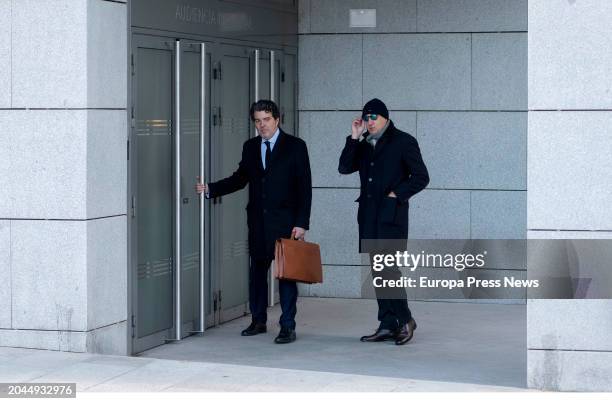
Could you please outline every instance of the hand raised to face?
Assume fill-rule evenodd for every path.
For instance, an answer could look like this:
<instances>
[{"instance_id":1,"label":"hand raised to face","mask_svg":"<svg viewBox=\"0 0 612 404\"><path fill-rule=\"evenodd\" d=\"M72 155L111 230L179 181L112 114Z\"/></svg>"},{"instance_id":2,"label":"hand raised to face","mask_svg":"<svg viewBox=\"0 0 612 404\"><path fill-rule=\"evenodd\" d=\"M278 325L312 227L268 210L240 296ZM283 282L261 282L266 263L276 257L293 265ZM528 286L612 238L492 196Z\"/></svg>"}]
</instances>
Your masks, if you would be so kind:
<instances>
[{"instance_id":1,"label":"hand raised to face","mask_svg":"<svg viewBox=\"0 0 612 404\"><path fill-rule=\"evenodd\" d=\"M356 117L352 122L352 132L351 137L354 139L358 139L365 130L366 126L366 125L362 118L360 117Z\"/></svg>"}]
</instances>

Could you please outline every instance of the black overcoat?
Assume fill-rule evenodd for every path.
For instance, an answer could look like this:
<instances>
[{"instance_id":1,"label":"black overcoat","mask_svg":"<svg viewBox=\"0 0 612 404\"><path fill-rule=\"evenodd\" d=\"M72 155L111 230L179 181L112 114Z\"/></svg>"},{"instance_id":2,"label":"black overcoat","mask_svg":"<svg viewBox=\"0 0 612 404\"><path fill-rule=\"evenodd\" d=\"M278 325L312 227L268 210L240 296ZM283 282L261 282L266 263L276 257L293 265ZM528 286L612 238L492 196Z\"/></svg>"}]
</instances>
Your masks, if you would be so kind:
<instances>
[{"instance_id":1,"label":"black overcoat","mask_svg":"<svg viewBox=\"0 0 612 404\"><path fill-rule=\"evenodd\" d=\"M243 144L242 157L237 170L229 177L209 184L209 197L213 198L234 192L249 185L249 201L246 208L249 233L249 248L251 257L258 259L273 259L275 240L279 238L290 238L293 227L301 227L308 230L311 209L312 193L311 173L307 148L304 141L281 130L271 154L269 166L265 171L261 159L261 137L253 137Z\"/></svg>"},{"instance_id":2,"label":"black overcoat","mask_svg":"<svg viewBox=\"0 0 612 404\"><path fill-rule=\"evenodd\" d=\"M355 140L348 136L340 157L338 170L342 174L350 174L359 170L360 180L360 196L355 202L359 202L358 217L360 244L360 251L363 251L362 244L363 240L398 239L408 239L408 223L409 201L411 197L425 188L429 182L429 174L424 162L416 139L409 134L401 131L390 121L389 126L373 148L365 139ZM398 198L387 197L392 190Z\"/></svg>"}]
</instances>

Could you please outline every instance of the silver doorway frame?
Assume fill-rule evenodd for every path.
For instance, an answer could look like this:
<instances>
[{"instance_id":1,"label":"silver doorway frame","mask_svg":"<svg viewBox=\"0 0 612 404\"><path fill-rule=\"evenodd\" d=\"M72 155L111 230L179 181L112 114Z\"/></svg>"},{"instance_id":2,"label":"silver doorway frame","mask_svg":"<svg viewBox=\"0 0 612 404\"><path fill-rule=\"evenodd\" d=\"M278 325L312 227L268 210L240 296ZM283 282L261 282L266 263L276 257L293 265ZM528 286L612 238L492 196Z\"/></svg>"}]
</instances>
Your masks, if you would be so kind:
<instances>
[{"instance_id":1,"label":"silver doorway frame","mask_svg":"<svg viewBox=\"0 0 612 404\"><path fill-rule=\"evenodd\" d=\"M126 196L126 204L128 212L127 228L128 236L128 248L127 261L128 279L127 304L128 312L126 332L127 354L134 354L137 350L134 344L133 331L135 326L134 321L136 314L133 299L136 292L137 281L134 276L134 267L137 261L136 252L133 245L135 234L132 228L133 221L131 215L132 197L136 191L137 179L130 161L128 167L128 188ZM176 41L175 37L168 33L145 28L136 28L128 27L129 42L127 51L128 69L128 131L128 159L130 151L130 143L134 135L134 124L130 110L134 105L132 63L133 41L134 35L147 35L157 37L163 37L170 41ZM205 198L201 197L200 210L200 274L208 272L207 265L211 265L211 256L206 247L211 243L209 236L210 230L210 221L203 222L206 216L210 211L210 204ZM189 35L181 35L181 40L185 43L201 43L210 44L213 49L215 45L228 44L248 47L252 49L257 49L256 44L238 40L222 40L215 38L187 34ZM211 299L211 291L206 288L206 276L200 276L200 300L199 309L202 314L198 326L193 332L202 334L211 324L205 310L206 302ZM205 179L211 162L201 160L206 154L207 142L201 142L199 174ZM274 46L270 44L258 43L260 49L274 49L278 51L297 55L297 47ZM203 101L201 115L205 118L200 120L200 132L202 137L208 123L206 119L205 103ZM210 268L210 285L215 285L218 275L214 268ZM170 332L175 338L169 340L177 340L182 339L180 332L181 325ZM202 80L201 94L207 95L210 89L206 89L206 80ZM207 53L205 50L202 54L203 65L207 63L206 58ZM294 93L294 105L297 105L297 93ZM179 319L181 314L175 309L175 316ZM180 227L180 216L176 216L177 221ZM179 240L174 247L180 246L180 235ZM297 65L295 75L297 81ZM205 74L204 68L201 74Z\"/></svg>"}]
</instances>

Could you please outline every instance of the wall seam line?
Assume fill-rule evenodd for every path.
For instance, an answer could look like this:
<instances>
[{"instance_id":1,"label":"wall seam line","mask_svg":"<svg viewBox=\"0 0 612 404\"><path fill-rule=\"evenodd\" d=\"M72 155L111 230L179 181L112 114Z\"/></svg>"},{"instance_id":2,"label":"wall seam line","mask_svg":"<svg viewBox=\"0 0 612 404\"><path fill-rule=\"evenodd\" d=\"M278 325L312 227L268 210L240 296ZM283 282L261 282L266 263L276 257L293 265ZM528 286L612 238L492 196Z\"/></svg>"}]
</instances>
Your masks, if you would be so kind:
<instances>
[{"instance_id":1,"label":"wall seam line","mask_svg":"<svg viewBox=\"0 0 612 404\"><path fill-rule=\"evenodd\" d=\"M62 219L56 218L57 219L51 218L4 218L0 217L0 220L28 221L52 221L75 222L88 222L96 220L115 218L127 216L127 213L105 216L91 218L79 219L74 219L66 218Z\"/></svg>"},{"instance_id":2,"label":"wall seam line","mask_svg":"<svg viewBox=\"0 0 612 404\"><path fill-rule=\"evenodd\" d=\"M419 9L418 4L419 6L419 0L415 0L415 33L419 33L419 22L418 13Z\"/></svg>"},{"instance_id":3,"label":"wall seam line","mask_svg":"<svg viewBox=\"0 0 612 404\"><path fill-rule=\"evenodd\" d=\"M473 33L470 33L470 110L474 109L474 105L473 98L474 98L473 91L473 80L474 82L473 75Z\"/></svg>"},{"instance_id":4,"label":"wall seam line","mask_svg":"<svg viewBox=\"0 0 612 404\"><path fill-rule=\"evenodd\" d=\"M314 35L328 36L339 35L349 35L362 34L370 36L371 35L378 35L382 34L387 35L410 35L414 36L419 35L462 35L475 33L476 34L527 34L529 31L445 31L424 31L420 32L408 31L393 31L383 32L379 31L371 32L357 31L355 32L320 32L300 33L296 34L299 36ZM136 26L136 28L148 28L144 27Z\"/></svg>"},{"instance_id":5,"label":"wall seam line","mask_svg":"<svg viewBox=\"0 0 612 404\"><path fill-rule=\"evenodd\" d=\"M472 198L473 192L471 189L469 192L469 224L470 222L469 229L469 239L472 239L472 226L473 222L472 207Z\"/></svg>"},{"instance_id":6,"label":"wall seam line","mask_svg":"<svg viewBox=\"0 0 612 404\"><path fill-rule=\"evenodd\" d=\"M13 0L10 0L9 6L10 8L10 21L9 25L10 29L10 53L9 57L10 61L10 103L11 109L13 106L13 74L14 76L13 67L13 11Z\"/></svg>"},{"instance_id":7,"label":"wall seam line","mask_svg":"<svg viewBox=\"0 0 612 404\"><path fill-rule=\"evenodd\" d=\"M538 231L547 232L612 232L612 229L608 230L609 229L540 229L537 228L533 229L528 229L526 230L531 231L540 232Z\"/></svg>"},{"instance_id":8,"label":"wall seam line","mask_svg":"<svg viewBox=\"0 0 612 404\"><path fill-rule=\"evenodd\" d=\"M528 109L527 112L612 112L612 109Z\"/></svg>"},{"instance_id":9,"label":"wall seam line","mask_svg":"<svg viewBox=\"0 0 612 404\"><path fill-rule=\"evenodd\" d=\"M361 72L362 78L361 97L361 104L363 107L364 103L364 37L362 33L361 35L361 48L362 46L361 55Z\"/></svg>"},{"instance_id":10,"label":"wall seam line","mask_svg":"<svg viewBox=\"0 0 612 404\"><path fill-rule=\"evenodd\" d=\"M47 329L43 329L31 328L33 329L26 328L8 329L0 328L0 331L24 331L47 332L54 332L61 333L59 332L68 333L87 333L100 330L106 328L122 324L123 323L127 323L127 318L126 320L122 320L114 322L110 324L101 326L94 328L83 330L56 329L56 330Z\"/></svg>"},{"instance_id":11,"label":"wall seam line","mask_svg":"<svg viewBox=\"0 0 612 404\"><path fill-rule=\"evenodd\" d=\"M526 114L535 111L523 110L497 110L489 109L491 110L482 109L484 110L472 109L458 109L454 110L442 109L412 109L392 108L388 110L391 112L420 112L443 113L490 113L499 114L518 113L522 113ZM352 112L361 111L358 109L348 109L344 108L328 109L317 109L303 108L297 110L300 112ZM603 111L605 112L610 112L611 111Z\"/></svg>"},{"instance_id":12,"label":"wall seam line","mask_svg":"<svg viewBox=\"0 0 612 404\"><path fill-rule=\"evenodd\" d=\"M10 293L10 328L13 329L13 282L12 271L13 267L12 263L13 263L12 255L13 251L12 242L12 221L9 221L9 271Z\"/></svg>"},{"instance_id":13,"label":"wall seam line","mask_svg":"<svg viewBox=\"0 0 612 404\"><path fill-rule=\"evenodd\" d=\"M595 350L581 349L577 349L547 348L528 348L529 351L534 351L555 352L576 352L597 353L612 353L612 350Z\"/></svg>"},{"instance_id":14,"label":"wall seam line","mask_svg":"<svg viewBox=\"0 0 612 404\"><path fill-rule=\"evenodd\" d=\"M309 25L308 30L308 34L312 34L312 1L310 0L308 0L308 19ZM297 0L299 1L301 0Z\"/></svg>"},{"instance_id":15,"label":"wall seam line","mask_svg":"<svg viewBox=\"0 0 612 404\"><path fill-rule=\"evenodd\" d=\"M471 188L454 188L426 187L424 191L463 191L486 192L527 192L527 189L513 189L491 188L487 189ZM332 185L327 186L325 185L313 185L312 189L327 189L350 190L358 190L360 189L359 185L352 186ZM529 229L532 230L553 230L551 229ZM26 220L33 220L31 219L23 219ZM606 230L598 230L601 231L608 231ZM570 228L569 231L573 231Z\"/></svg>"}]
</instances>

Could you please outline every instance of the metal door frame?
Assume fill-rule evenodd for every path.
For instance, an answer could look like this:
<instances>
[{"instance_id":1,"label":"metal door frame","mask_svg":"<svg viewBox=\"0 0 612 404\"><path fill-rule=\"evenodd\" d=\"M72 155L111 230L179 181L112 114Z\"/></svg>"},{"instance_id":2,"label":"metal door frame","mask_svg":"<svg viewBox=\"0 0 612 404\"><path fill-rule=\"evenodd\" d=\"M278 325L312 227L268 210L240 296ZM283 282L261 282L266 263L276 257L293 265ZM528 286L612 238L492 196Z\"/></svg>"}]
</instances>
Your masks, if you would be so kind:
<instances>
[{"instance_id":1,"label":"metal door frame","mask_svg":"<svg viewBox=\"0 0 612 404\"><path fill-rule=\"evenodd\" d=\"M128 233L128 318L126 330L128 354L133 354L153 347L149 341L159 340L162 333L165 340L171 340L176 334L175 326L159 333L137 339L132 337L136 325L137 301L137 274L134 269L137 264L137 251L135 247L137 242L136 221L131 218L132 195L136 192L137 182L135 166L137 162L135 153L131 153L130 149L135 150L134 127L129 109L134 107L136 100L136 81L133 73L128 75L128 161L128 190L126 198L128 213L127 229ZM211 315L206 315L205 329L220 324L224 317L237 317L248 312L248 300L243 307L237 307L232 315L222 316L220 310L214 311L213 291L220 289L220 269L213 258L216 253L214 239L214 210L210 201L203 207L207 217L205 229L206 240L204 241L206 254L204 262L209 265L207 273L210 278L210 289L207 296L211 309ZM230 40L185 34L179 34L183 42L206 42L207 54L210 54L210 72L215 62L220 60L222 47L240 48L252 53L250 66L254 66L254 50L259 49L263 52L276 51L277 59L284 53L296 56L295 81L298 77L297 48L291 47L283 47L241 40ZM128 46L128 69L134 69L136 62L134 52L142 40L160 43L176 40L172 33L143 28L130 27L129 32L130 42ZM213 140L220 128L211 126L207 144L210 153L204 168L204 178L209 180L215 157L210 151L214 149ZM213 105L219 104L221 87L219 83L211 78L208 82L210 86L209 110L211 119ZM297 131L297 90L294 95L295 117L295 131ZM280 102L278 106L282 108L283 98L282 83L279 83ZM250 90L250 100L254 99L254 80ZM285 69L284 62L281 58L281 69ZM251 124L251 131L254 132L254 128ZM252 70L249 75L255 75Z\"/></svg>"},{"instance_id":2,"label":"metal door frame","mask_svg":"<svg viewBox=\"0 0 612 404\"><path fill-rule=\"evenodd\" d=\"M204 333L209 320L205 308L205 300L210 300L211 291L206 288L207 273L210 277L209 242L210 213L208 200L201 194L199 200L199 294L198 304L200 316L197 325L191 320L182 322L182 313L180 309L181 301L181 288L177 286L181 284L180 271L176 271L175 286L175 333L174 338L169 340L179 341L192 334ZM200 66L200 109L199 113L200 123L199 127L200 137L199 164L198 175L202 178L206 178L210 159L208 155L210 151L208 144L210 140L210 133L206 131L210 120L211 102L210 97L212 93L210 89L212 82L210 66L205 57L212 52L213 45L209 43L187 39L176 39L176 49L180 49L180 57L175 59L178 69L181 65L181 61L185 52L192 52L199 56ZM181 206L180 177L180 152L174 152L178 158L175 168L175 204ZM180 74L175 83L175 91L179 91L174 99L180 99L180 87L183 83ZM175 209L177 227L176 225L175 233L180 232L180 209ZM180 102L175 104L175 115L180 117ZM180 151L180 136L177 135L175 147ZM177 238L175 248L180 253L180 238ZM206 79L207 75L205 70L208 70L208 82ZM179 133L180 125L175 132ZM195 184L195 177L192 184Z\"/></svg>"},{"instance_id":3,"label":"metal door frame","mask_svg":"<svg viewBox=\"0 0 612 404\"><path fill-rule=\"evenodd\" d=\"M139 338L137 336L138 291L138 275L137 271L138 261L137 249L138 233L135 206L136 202L138 181L137 175L138 153L137 155L136 116L137 88L138 83L136 74L137 68L137 55L138 49L143 48L166 50L173 53L173 49L164 43L168 41L161 37L143 37L136 35L131 37L132 53L130 57L132 82L130 91L131 98L128 152L128 164L131 181L128 194L128 227L130 235L130 243L128 247L129 271L129 277L131 281L130 299L131 305L128 321L128 333L131 337L132 352L139 352L157 345L157 341L164 340L172 336L172 328L165 329L156 333ZM170 100L172 106L175 100Z\"/></svg>"},{"instance_id":4,"label":"metal door frame","mask_svg":"<svg viewBox=\"0 0 612 404\"><path fill-rule=\"evenodd\" d=\"M180 69L180 58L176 57L176 39L160 36L144 35L134 32L131 37L130 56L131 71L130 78L130 100L128 154L129 179L128 194L128 258L129 298L128 311L128 349L130 353L136 353L156 346L163 342L179 340L193 333L203 333L206 327L214 324L204 310L204 299L209 300L211 292L204 287L207 273L211 276L209 250L206 245L210 239L210 221L200 216L201 231L200 235L200 320L195 329L184 329L184 325L181 321L180 304L177 306L180 296L180 254L180 231L180 216L177 208L180 197L180 159L175 158L180 151L180 123L178 118L180 103L175 101L180 94ZM156 333L139 338L136 333L138 325L138 303L137 244L138 240L137 221L134 212L138 181L137 175L136 130L135 120L137 96L137 53L139 48L167 50L172 53L173 61L172 75L173 91L171 102L173 128L173 157L172 161L173 171L173 253L173 320L172 327ZM201 142L201 156L200 174L204 171L204 176L210 171L209 160L206 156L206 147L211 137L204 132L204 142ZM202 197L200 211L210 218L208 202ZM206 130L207 119L202 120L202 116L207 117L207 111L201 108L200 123L200 130ZM205 41L198 42L188 39L181 39L183 45L192 44L197 46ZM206 54L211 54L210 49L215 46L206 42ZM210 105L210 99L203 106Z\"/></svg>"},{"instance_id":5,"label":"metal door frame","mask_svg":"<svg viewBox=\"0 0 612 404\"><path fill-rule=\"evenodd\" d=\"M213 298L216 303L217 310L215 312L215 326L219 325L232 320L243 316L249 314L248 299L248 288L245 303L226 309L223 308L222 289L221 247L219 242L220 238L211 237L211 257L212 269L216 273L214 287ZM223 72L222 60L225 56L246 57L249 63L249 79L251 82L252 68L252 57L250 47L244 44L222 43L215 47L215 55L213 65L215 69L221 68L221 76ZM223 110L220 111L223 100L222 89L222 78L219 80L213 80L214 92L213 98L215 99L213 110L213 116L220 112L220 116L217 118L221 124L213 126L211 144L211 149L216 150L220 145L218 142L222 135ZM219 208L222 203L222 197L213 201L211 209L211 234L220 234L222 227L220 220ZM213 171L217 176L222 163L218 157L218 153L214 153L211 157L211 168L214 167ZM254 126L249 122L249 132L254 131ZM245 111L245 119L248 119L248 111ZM249 268L247 266L247 282L248 284L248 272ZM249 97L251 97L251 89L249 89ZM216 180L221 178L210 178ZM238 161L235 162L237 166Z\"/></svg>"},{"instance_id":6,"label":"metal door frame","mask_svg":"<svg viewBox=\"0 0 612 404\"><path fill-rule=\"evenodd\" d=\"M280 80L276 84L276 60L280 60L282 65L282 51L277 49L271 49L267 47L258 47L253 50L253 70L254 84L252 88L251 102L255 102L263 98L262 93L266 89L271 95L267 98L275 102L280 109L279 97L276 96L276 90L278 89L280 94ZM280 299L279 293L276 291L278 282L275 278L273 268L274 262L273 260L268 271L268 278L267 282L268 286L268 307L273 307ZM260 60L267 60L269 64L269 88L263 88L259 81L260 73ZM252 128L252 137L258 136L255 128Z\"/></svg>"}]
</instances>

